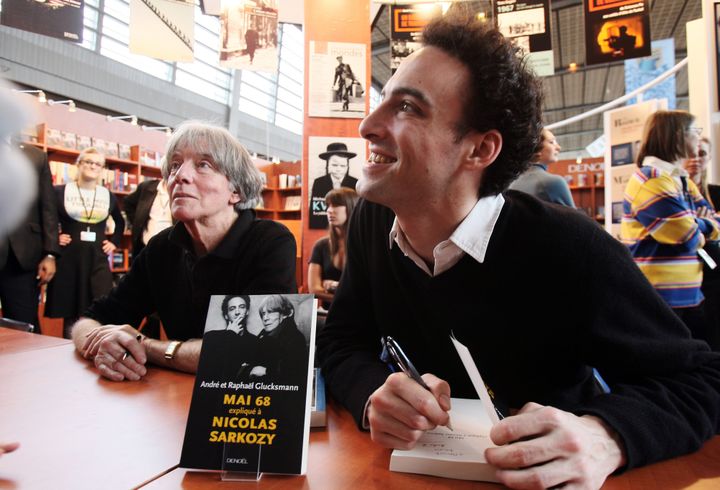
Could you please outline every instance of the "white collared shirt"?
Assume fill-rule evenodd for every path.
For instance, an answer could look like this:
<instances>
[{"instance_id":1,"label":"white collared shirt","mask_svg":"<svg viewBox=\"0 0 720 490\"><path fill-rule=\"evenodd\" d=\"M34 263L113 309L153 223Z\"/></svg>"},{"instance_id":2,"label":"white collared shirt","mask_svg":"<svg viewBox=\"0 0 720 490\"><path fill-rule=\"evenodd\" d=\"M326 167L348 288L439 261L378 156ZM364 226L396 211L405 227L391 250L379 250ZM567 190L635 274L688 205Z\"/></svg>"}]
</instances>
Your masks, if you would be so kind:
<instances>
[{"instance_id":1,"label":"white collared shirt","mask_svg":"<svg viewBox=\"0 0 720 490\"><path fill-rule=\"evenodd\" d=\"M647 156L643 159L642 166L648 166L670 175L677 184L679 189L683 189L681 177L689 178L689 174L682 166L673 164L660 159L654 156Z\"/></svg>"},{"instance_id":2,"label":"white collared shirt","mask_svg":"<svg viewBox=\"0 0 720 490\"><path fill-rule=\"evenodd\" d=\"M401 251L426 273L431 276L436 276L448 270L460 261L464 254L468 254L481 264L484 260L490 238L505 201L501 194L480 198L471 211L463 220L448 239L437 244L433 250L434 266L432 273L424 260L413 249L407 239L396 217L389 235L389 247L396 243Z\"/></svg>"}]
</instances>

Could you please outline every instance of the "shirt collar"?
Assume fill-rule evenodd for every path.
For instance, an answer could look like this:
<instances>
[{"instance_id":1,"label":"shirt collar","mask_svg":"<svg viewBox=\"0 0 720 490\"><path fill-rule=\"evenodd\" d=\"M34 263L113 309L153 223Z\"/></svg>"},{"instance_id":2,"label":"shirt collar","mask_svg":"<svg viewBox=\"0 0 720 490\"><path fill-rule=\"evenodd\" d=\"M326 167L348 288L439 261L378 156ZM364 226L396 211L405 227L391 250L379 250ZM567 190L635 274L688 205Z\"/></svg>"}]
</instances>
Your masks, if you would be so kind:
<instances>
[{"instance_id":1,"label":"shirt collar","mask_svg":"<svg viewBox=\"0 0 720 490\"><path fill-rule=\"evenodd\" d=\"M480 263L483 263L491 235L505 201L501 194L480 198L471 211L458 226L448 239L438 244L433 251L437 260L438 255L448 249L448 244L452 244L461 251L467 254ZM408 256L417 257L416 253L409 244L396 217L389 234L389 246L391 250L396 242L400 250ZM453 265L462 257L461 253L452 264L446 264L445 270ZM414 262L428 273L427 267L423 267L414 257ZM436 270L436 275L440 273Z\"/></svg>"},{"instance_id":2,"label":"shirt collar","mask_svg":"<svg viewBox=\"0 0 720 490\"><path fill-rule=\"evenodd\" d=\"M232 259L235 255L238 245L242 237L247 231L252 223L255 219L255 210L248 209L240 211L237 218L232 225L217 247L209 252L208 255L214 255L224 259ZM183 248L194 256L195 254L192 238L182 222L177 222L171 231L169 236L169 240Z\"/></svg>"},{"instance_id":3,"label":"shirt collar","mask_svg":"<svg viewBox=\"0 0 720 490\"><path fill-rule=\"evenodd\" d=\"M680 166L667 162L658 158L654 156L646 156L643 160L642 165L651 167L668 174L673 177L687 177L689 175L685 169Z\"/></svg>"}]
</instances>

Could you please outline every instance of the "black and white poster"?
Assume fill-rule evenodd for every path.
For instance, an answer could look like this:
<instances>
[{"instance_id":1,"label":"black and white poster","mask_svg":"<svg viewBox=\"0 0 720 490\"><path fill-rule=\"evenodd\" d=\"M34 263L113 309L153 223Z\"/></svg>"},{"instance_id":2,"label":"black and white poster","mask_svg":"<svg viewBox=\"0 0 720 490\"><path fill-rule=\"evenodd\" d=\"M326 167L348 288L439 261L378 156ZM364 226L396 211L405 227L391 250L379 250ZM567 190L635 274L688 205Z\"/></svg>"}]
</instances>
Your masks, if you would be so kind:
<instances>
[{"instance_id":1,"label":"black and white poster","mask_svg":"<svg viewBox=\"0 0 720 490\"><path fill-rule=\"evenodd\" d=\"M0 12L0 24L47 36L79 43L83 42L83 20L84 0L50 0L46 1L30 0L2 0L2 12Z\"/></svg>"},{"instance_id":2,"label":"black and white poster","mask_svg":"<svg viewBox=\"0 0 720 490\"><path fill-rule=\"evenodd\" d=\"M550 0L521 1L517 0L499 0L493 4L499 29L505 37L512 38L515 45L521 49L521 56L525 57L529 65L538 76L548 76L554 74L554 57L552 49L552 38L550 28Z\"/></svg>"},{"instance_id":3,"label":"black and white poster","mask_svg":"<svg viewBox=\"0 0 720 490\"><path fill-rule=\"evenodd\" d=\"M429 21L437 16L442 15L442 10L439 5L427 4L421 4L417 5L395 5L391 6L390 17L391 27L390 31L391 53L391 70L393 74L404 59L422 46L420 40L422 31Z\"/></svg>"},{"instance_id":4,"label":"black and white poster","mask_svg":"<svg viewBox=\"0 0 720 490\"><path fill-rule=\"evenodd\" d=\"M647 56L651 55L649 5L647 0L584 0L586 47L586 64L590 65Z\"/></svg>"},{"instance_id":5,"label":"black and white poster","mask_svg":"<svg viewBox=\"0 0 720 490\"><path fill-rule=\"evenodd\" d=\"M193 50L194 44L194 2L171 0L130 0L129 48L130 52L168 61L177 61L192 62L194 58Z\"/></svg>"},{"instance_id":6,"label":"black and white poster","mask_svg":"<svg viewBox=\"0 0 720 490\"><path fill-rule=\"evenodd\" d=\"M366 144L363 138L317 137L310 136L308 146L309 161L308 170L309 182L312 182L311 187L309 206L309 228L314 229L323 229L328 227L326 214L327 208L325 201L325 195L335 188L344 187L355 189L357 181L361 174L363 163L366 159Z\"/></svg>"},{"instance_id":7,"label":"black and white poster","mask_svg":"<svg viewBox=\"0 0 720 490\"><path fill-rule=\"evenodd\" d=\"M278 70L278 15L277 0L224 0L222 4L222 9L220 17L221 29L220 65L227 68L240 69L273 73Z\"/></svg>"},{"instance_id":8,"label":"black and white poster","mask_svg":"<svg viewBox=\"0 0 720 490\"><path fill-rule=\"evenodd\" d=\"M366 45L359 43L349 43L310 41L309 80L309 113L311 117L360 118L365 117L366 103Z\"/></svg>"}]
</instances>

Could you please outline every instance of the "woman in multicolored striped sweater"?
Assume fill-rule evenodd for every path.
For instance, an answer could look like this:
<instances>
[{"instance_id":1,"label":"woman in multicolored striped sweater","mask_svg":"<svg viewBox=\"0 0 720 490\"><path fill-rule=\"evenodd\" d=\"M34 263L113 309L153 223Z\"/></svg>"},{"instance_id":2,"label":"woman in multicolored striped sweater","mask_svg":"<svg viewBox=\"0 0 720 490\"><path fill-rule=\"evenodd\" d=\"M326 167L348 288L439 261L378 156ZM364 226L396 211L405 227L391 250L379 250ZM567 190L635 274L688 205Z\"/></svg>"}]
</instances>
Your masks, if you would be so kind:
<instances>
[{"instance_id":1,"label":"woman in multicolored striped sweater","mask_svg":"<svg viewBox=\"0 0 720 490\"><path fill-rule=\"evenodd\" d=\"M637 160L638 169L628 181L624 196L621 238L630 249L635 261L656 290L683 320L697 338L707 339L707 328L702 308L703 296L700 289L703 276L703 268L700 255L706 240L720 239L720 224L715 220L713 210L683 168L682 160L696 156L701 129L693 126L694 116L684 111L657 111L646 122L644 138Z\"/></svg>"}]
</instances>

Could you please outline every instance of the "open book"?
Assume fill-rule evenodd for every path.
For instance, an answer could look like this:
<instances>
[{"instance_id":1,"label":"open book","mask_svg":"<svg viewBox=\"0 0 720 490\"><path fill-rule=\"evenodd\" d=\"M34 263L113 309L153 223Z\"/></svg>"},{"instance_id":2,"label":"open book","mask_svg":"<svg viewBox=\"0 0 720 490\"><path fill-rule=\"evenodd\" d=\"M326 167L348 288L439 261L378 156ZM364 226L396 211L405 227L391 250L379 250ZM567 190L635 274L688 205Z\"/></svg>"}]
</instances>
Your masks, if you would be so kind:
<instances>
[{"instance_id":1,"label":"open book","mask_svg":"<svg viewBox=\"0 0 720 490\"><path fill-rule=\"evenodd\" d=\"M478 393L479 399L468 399L452 398L450 416L452 422L453 430L440 426L425 433L412 450L394 450L391 456L390 471L424 474L449 478L497 482L495 475L495 468L488 463L484 456L485 449L494 446L489 437L490 428L499 421L499 417L475 364L467 348L451 336L451 338Z\"/></svg>"}]
</instances>

